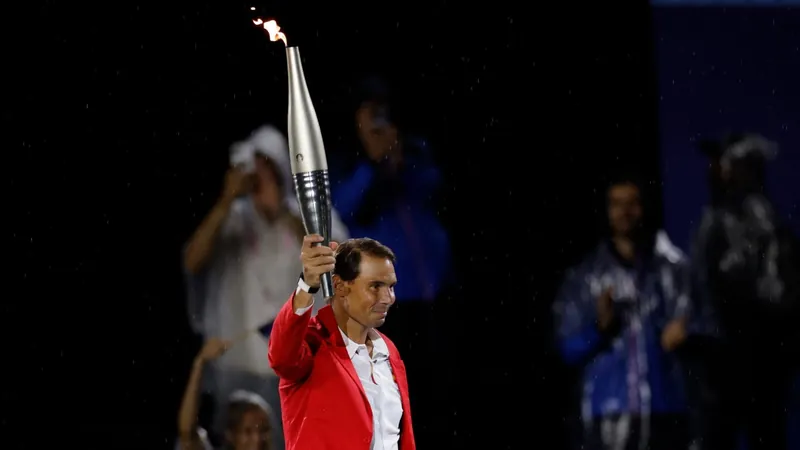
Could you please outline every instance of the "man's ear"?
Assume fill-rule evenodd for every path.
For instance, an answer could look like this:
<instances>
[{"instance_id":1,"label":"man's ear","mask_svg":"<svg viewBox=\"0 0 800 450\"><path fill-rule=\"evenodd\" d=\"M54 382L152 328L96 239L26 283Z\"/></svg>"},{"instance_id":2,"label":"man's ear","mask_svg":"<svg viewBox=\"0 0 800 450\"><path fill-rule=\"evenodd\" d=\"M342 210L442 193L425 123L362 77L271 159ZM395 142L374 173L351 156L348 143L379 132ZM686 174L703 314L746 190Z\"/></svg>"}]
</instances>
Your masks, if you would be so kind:
<instances>
[{"instance_id":1,"label":"man's ear","mask_svg":"<svg viewBox=\"0 0 800 450\"><path fill-rule=\"evenodd\" d=\"M334 296L343 296L348 294L350 289L348 283L340 278L342 277L337 275L333 275L332 279L334 288Z\"/></svg>"}]
</instances>

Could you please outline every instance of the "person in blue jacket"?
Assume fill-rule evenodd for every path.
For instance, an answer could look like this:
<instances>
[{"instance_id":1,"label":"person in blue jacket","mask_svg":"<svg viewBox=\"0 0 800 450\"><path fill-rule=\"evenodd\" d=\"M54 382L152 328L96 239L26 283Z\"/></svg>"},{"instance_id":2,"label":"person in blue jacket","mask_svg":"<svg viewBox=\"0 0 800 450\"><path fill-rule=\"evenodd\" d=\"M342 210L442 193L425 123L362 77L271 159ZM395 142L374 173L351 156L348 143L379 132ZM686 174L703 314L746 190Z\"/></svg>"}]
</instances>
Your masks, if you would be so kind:
<instances>
[{"instance_id":1,"label":"person in blue jacket","mask_svg":"<svg viewBox=\"0 0 800 450\"><path fill-rule=\"evenodd\" d=\"M380 94L381 86L371 87L377 81L371 79L366 89L365 99L356 111L357 132L363 151L353 170L334 182L332 188L333 203L352 236L371 237L394 249L397 257L397 275L405 281L397 286L395 294L398 302L431 302L442 291L450 275L450 249L448 235L438 216L437 205L437 191L441 188L442 176L434 161L430 146L427 140L407 135L398 127L387 99Z\"/></svg>"},{"instance_id":2,"label":"person in blue jacket","mask_svg":"<svg viewBox=\"0 0 800 450\"><path fill-rule=\"evenodd\" d=\"M689 333L686 316L689 305L687 284L688 274L686 260L681 251L672 245L664 232L647 232L643 224L641 190L635 182L624 179L612 184L607 192L610 237L602 242L579 264L568 271L554 305L557 346L564 360L582 371L581 417L586 429L582 448L610 450L649 449L679 450L689 448L689 438L682 370L675 351L684 341Z\"/></svg>"},{"instance_id":3,"label":"person in blue jacket","mask_svg":"<svg viewBox=\"0 0 800 450\"><path fill-rule=\"evenodd\" d=\"M417 422L425 423L430 412L443 402L431 400L442 391L430 383L431 377L425 372L435 359L431 343L443 338L438 326L434 326L434 304L452 284L451 250L448 233L440 219L438 192L442 186L442 174L434 162L431 147L427 140L410 135L396 118L394 104L390 104L386 83L376 78L368 78L362 85L361 100L356 109L355 122L360 151L355 152L355 162L349 170L332 175L332 200L351 236L373 238L392 248L396 256L395 268L398 279L403 280L395 288L396 303L391 312L392 317L382 329L396 344L407 363L409 382L416 387L412 391L412 403L431 401L431 405L415 406ZM422 426L416 434L420 447L426 447L426 427Z\"/></svg>"}]
</instances>

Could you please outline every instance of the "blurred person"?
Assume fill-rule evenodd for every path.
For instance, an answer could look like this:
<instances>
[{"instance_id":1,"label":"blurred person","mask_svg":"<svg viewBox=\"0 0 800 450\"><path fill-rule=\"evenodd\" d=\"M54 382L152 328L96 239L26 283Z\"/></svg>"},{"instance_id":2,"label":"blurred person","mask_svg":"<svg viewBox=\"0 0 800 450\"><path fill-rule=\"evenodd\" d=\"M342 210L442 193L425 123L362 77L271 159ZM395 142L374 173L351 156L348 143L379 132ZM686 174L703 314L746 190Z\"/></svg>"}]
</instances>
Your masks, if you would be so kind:
<instances>
[{"instance_id":1,"label":"blurred person","mask_svg":"<svg viewBox=\"0 0 800 450\"><path fill-rule=\"evenodd\" d=\"M333 195L334 204L353 235L374 237L392 248L398 256L397 272L407 281L397 289L398 310L406 306L405 301L431 302L442 291L450 273L450 252L448 236L439 219L434 197L442 182L442 177L434 162L428 142L403 133L396 122L388 98L387 88L380 80L370 79L364 82L363 99L355 114L357 133L366 157L359 160L352 171L334 184Z\"/></svg>"},{"instance_id":2,"label":"blurred person","mask_svg":"<svg viewBox=\"0 0 800 450\"><path fill-rule=\"evenodd\" d=\"M435 419L427 417L437 411L436 396L443 396L441 386L435 386L425 369L437 361L432 343L446 338L434 325L435 301L442 298L446 289L452 285L452 260L448 234L440 220L441 214L435 201L442 185L442 177L433 160L432 151L426 140L416 138L405 132L398 122L387 85L382 80L372 77L362 83L361 101L355 113L356 131L363 150L353 170L334 183L332 191L333 202L353 235L371 237L391 247L397 256L397 274L403 281L395 293L398 302L394 310L394 319L382 330L394 339L409 363L409 378L416 391L411 401L417 406L419 425L417 429L419 442L425 447L429 425Z\"/></svg>"},{"instance_id":3,"label":"blurred person","mask_svg":"<svg viewBox=\"0 0 800 450\"><path fill-rule=\"evenodd\" d=\"M581 263L568 271L555 303L554 312L559 350L567 363L582 368L582 398L581 413L585 427L584 449L623 450L634 449L687 450L689 443L683 382L676 351L686 339L687 329L684 314L688 302L686 284L686 263L684 255L672 244L664 232L648 232L643 221L642 191L635 182L622 179L611 184L607 192L607 213L611 234Z\"/></svg>"},{"instance_id":4,"label":"blurred person","mask_svg":"<svg viewBox=\"0 0 800 450\"><path fill-rule=\"evenodd\" d=\"M231 341L231 348L211 366L205 382L216 402L213 432L222 433L223 427L221 407L233 391L244 389L258 393L271 404L278 405L278 379L266 360L270 326L285 300L286 293L294 289L293 278L302 271L302 265L296 256L299 252L304 232L292 180L287 144L283 134L271 125L256 130L246 141L233 144L230 155L231 166L226 175L223 191L215 205L197 229L185 249L184 264L188 281L188 302L191 324L194 331L206 337L220 337ZM332 238L339 239L347 238L347 231L334 210ZM283 449L281 427L277 424L274 435L277 450Z\"/></svg>"},{"instance_id":5,"label":"blurred person","mask_svg":"<svg viewBox=\"0 0 800 450\"><path fill-rule=\"evenodd\" d=\"M269 361L281 379L281 399L288 450L321 449L338 450L415 450L415 443L404 362L392 341L375 329L384 324L395 302L394 290L398 280L395 271L395 256L389 248L370 238L351 239L341 243L331 242L330 247L312 245L323 241L319 235L305 236L301 255L303 270L295 291L284 305L274 323L269 348ZM334 297L312 318L310 311L315 303L312 294L319 290L321 274L333 271Z\"/></svg>"},{"instance_id":6,"label":"blurred person","mask_svg":"<svg viewBox=\"0 0 800 450\"><path fill-rule=\"evenodd\" d=\"M254 393L240 390L235 392L229 397L225 410L225 427L222 445L218 448L229 450L275 450L271 434L275 424L281 418L273 416L272 409L263 398ZM207 340L194 361L179 413L178 424L179 436L177 450L210 450L214 448L206 431L197 424L201 389L202 374L207 365L222 355L230 347L230 342L212 338Z\"/></svg>"},{"instance_id":7,"label":"blurred person","mask_svg":"<svg viewBox=\"0 0 800 450\"><path fill-rule=\"evenodd\" d=\"M800 253L796 237L778 216L765 192L766 162L777 156L777 146L763 137L755 135L735 135L718 142L704 142L700 148L709 158L709 181L712 202L705 210L692 250L692 302L696 315L711 323L702 347L695 348L698 363L693 368L696 375L692 380L701 420L699 432L703 449L724 450L738 448L740 437L744 439L749 450L781 450L787 448L787 412L792 372L797 363L798 347L798 300L800 296Z\"/></svg>"}]
</instances>

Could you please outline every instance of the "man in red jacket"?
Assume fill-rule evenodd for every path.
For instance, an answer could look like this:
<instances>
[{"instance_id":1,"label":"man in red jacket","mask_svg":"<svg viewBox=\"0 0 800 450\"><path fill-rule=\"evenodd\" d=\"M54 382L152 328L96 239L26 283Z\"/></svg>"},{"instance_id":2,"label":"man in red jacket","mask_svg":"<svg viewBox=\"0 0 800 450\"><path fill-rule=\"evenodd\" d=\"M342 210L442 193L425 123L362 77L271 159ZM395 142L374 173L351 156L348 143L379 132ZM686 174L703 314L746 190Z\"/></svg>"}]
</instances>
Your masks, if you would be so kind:
<instances>
[{"instance_id":1,"label":"man in red jacket","mask_svg":"<svg viewBox=\"0 0 800 450\"><path fill-rule=\"evenodd\" d=\"M385 322L389 310L395 301L394 288L397 281L394 268L395 256L389 248L372 239L352 239L339 244L331 242L330 247L313 245L323 240L318 234L304 237L301 253L303 272L296 290L274 320L269 346L269 362L280 378L280 395L287 450L415 450L405 366L395 346L387 337L375 330ZM333 271L334 297L312 318L313 294L319 290L321 274Z\"/></svg>"}]
</instances>

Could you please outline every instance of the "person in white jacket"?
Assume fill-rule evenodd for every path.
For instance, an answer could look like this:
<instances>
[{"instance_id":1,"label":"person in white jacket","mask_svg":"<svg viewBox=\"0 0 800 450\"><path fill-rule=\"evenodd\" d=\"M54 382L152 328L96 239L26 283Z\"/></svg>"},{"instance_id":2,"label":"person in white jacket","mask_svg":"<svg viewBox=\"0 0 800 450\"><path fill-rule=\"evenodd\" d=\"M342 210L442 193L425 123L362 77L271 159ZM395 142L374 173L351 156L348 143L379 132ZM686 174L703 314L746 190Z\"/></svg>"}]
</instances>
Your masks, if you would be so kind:
<instances>
[{"instance_id":1,"label":"person in white jacket","mask_svg":"<svg viewBox=\"0 0 800 450\"><path fill-rule=\"evenodd\" d=\"M267 125L258 129L246 140L233 145L223 191L215 205L194 233L184 250L190 324L195 332L206 338L214 337L230 341L230 348L208 368L203 384L215 400L217 411L233 391L243 389L260 394L275 410L280 423L278 381L267 359L270 324L295 286L303 265L298 258L304 233L292 180L287 142L283 134L273 126ZM350 236L334 210L331 239L341 242ZM275 422L276 449L283 450L281 424ZM224 428L218 413L212 430L219 432ZM321 300L315 304L325 305Z\"/></svg>"}]
</instances>

